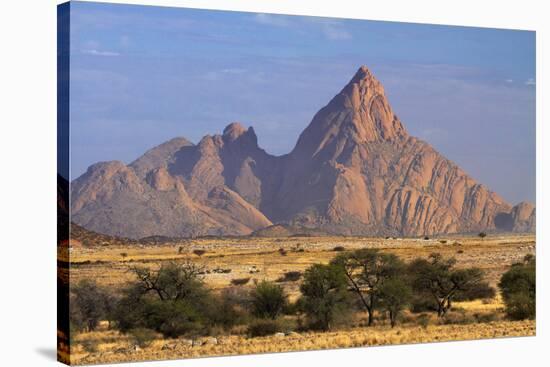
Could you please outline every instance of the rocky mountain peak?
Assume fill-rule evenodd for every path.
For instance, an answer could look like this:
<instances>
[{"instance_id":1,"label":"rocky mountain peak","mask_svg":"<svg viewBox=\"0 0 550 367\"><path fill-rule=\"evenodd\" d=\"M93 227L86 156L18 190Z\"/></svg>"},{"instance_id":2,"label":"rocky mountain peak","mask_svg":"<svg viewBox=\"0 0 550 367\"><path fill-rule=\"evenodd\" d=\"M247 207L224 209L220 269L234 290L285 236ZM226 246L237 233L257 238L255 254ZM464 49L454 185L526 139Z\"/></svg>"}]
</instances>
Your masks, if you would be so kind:
<instances>
[{"instance_id":1,"label":"rocky mountain peak","mask_svg":"<svg viewBox=\"0 0 550 367\"><path fill-rule=\"evenodd\" d=\"M382 85L367 67L361 66L341 91L315 115L290 154L274 157L258 147L254 129L235 122L228 125L221 134L205 135L196 146L183 138L173 139L150 150L129 165L115 161L95 164L84 174L71 183L71 220L89 229L103 233L135 238L150 236L243 235L277 223L285 228L337 234L422 236L443 233L478 233L482 231L507 231L526 232L535 230L536 210L533 204L521 203L513 207L499 196L478 183L455 164L424 142L409 135L391 108Z\"/></svg>"},{"instance_id":2,"label":"rocky mountain peak","mask_svg":"<svg viewBox=\"0 0 550 367\"><path fill-rule=\"evenodd\" d=\"M237 122L233 122L227 126L223 131L223 141L227 144L238 142L239 145L244 146L257 147L257 137L253 127L245 128L241 123Z\"/></svg>"},{"instance_id":3,"label":"rocky mountain peak","mask_svg":"<svg viewBox=\"0 0 550 367\"><path fill-rule=\"evenodd\" d=\"M241 135L245 134L247 130L241 123L237 122L233 122L226 126L223 132L224 139L225 138L232 141L238 139Z\"/></svg>"},{"instance_id":4,"label":"rocky mountain peak","mask_svg":"<svg viewBox=\"0 0 550 367\"><path fill-rule=\"evenodd\" d=\"M316 114L310 124L301 135L295 148L295 153L304 154L309 157L319 155L324 158L335 159L345 150L364 143L402 140L408 137L406 130L391 108L382 85L366 66L361 66L345 87L323 108Z\"/></svg>"}]
</instances>

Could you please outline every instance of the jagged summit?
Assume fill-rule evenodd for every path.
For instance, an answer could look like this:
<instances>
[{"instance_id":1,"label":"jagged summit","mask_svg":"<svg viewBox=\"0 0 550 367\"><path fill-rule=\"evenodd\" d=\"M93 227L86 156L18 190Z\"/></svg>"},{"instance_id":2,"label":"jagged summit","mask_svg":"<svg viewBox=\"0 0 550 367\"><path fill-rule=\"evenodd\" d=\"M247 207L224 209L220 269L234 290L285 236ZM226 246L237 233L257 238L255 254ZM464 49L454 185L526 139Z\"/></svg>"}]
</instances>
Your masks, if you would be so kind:
<instances>
[{"instance_id":1,"label":"jagged summit","mask_svg":"<svg viewBox=\"0 0 550 367\"><path fill-rule=\"evenodd\" d=\"M376 141L387 141L407 138L408 134L400 121L394 113L388 101L383 87L366 66L362 66L344 88L323 108L316 114L310 124L301 135L295 148L296 153L314 156L321 154L323 158L329 157L335 160L345 149L350 149L353 145Z\"/></svg>"},{"instance_id":2,"label":"jagged summit","mask_svg":"<svg viewBox=\"0 0 550 367\"><path fill-rule=\"evenodd\" d=\"M352 79L351 82L356 82L360 80L369 79L375 79L374 76L370 70L366 65L363 65L359 67L359 68Z\"/></svg>"},{"instance_id":3,"label":"jagged summit","mask_svg":"<svg viewBox=\"0 0 550 367\"><path fill-rule=\"evenodd\" d=\"M223 131L223 136L226 137L231 140L235 140L243 134L246 133L247 129L240 123L238 122L234 122L227 125Z\"/></svg>"},{"instance_id":4,"label":"jagged summit","mask_svg":"<svg viewBox=\"0 0 550 367\"><path fill-rule=\"evenodd\" d=\"M292 228L335 234L383 235L404 235L409 236L488 231L535 231L535 206L523 202L513 207L498 195L477 182L456 165L426 143L409 135L391 107L382 85L366 66L361 66L340 92L316 114L300 136L292 152L283 156L271 156L258 146L255 131L237 122L230 123L221 134L204 136L196 146L183 138L173 139L150 150L129 165L115 161L95 164L84 174L71 183L71 203L72 221L88 229L107 234L136 238L158 235L173 237L204 235L243 235L277 224Z\"/></svg>"}]
</instances>

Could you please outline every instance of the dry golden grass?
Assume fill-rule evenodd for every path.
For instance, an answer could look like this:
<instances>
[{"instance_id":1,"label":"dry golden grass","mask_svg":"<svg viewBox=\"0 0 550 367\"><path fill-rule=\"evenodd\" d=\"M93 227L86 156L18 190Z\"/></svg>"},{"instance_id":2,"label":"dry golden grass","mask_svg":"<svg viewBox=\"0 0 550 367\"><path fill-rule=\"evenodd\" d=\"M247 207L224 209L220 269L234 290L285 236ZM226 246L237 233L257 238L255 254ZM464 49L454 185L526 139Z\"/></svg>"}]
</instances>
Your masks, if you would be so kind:
<instances>
[{"instance_id":1,"label":"dry golden grass","mask_svg":"<svg viewBox=\"0 0 550 367\"><path fill-rule=\"evenodd\" d=\"M154 340L149 346L135 350L131 338L114 331L103 331L79 335L75 339L76 346L72 350L71 360L72 364L88 364L167 359L191 358L198 357L248 354L341 348L448 341L535 335L535 321L498 321L496 322L462 325L429 325L425 328L418 326L403 326L392 329L386 326L379 326L320 333L316 332L292 333L283 337L274 336L251 338L235 335L217 337L215 345L212 338L204 338L197 340L206 344L200 345L191 345L191 341L186 339ZM82 346L87 341L96 342L95 352L86 351Z\"/></svg>"},{"instance_id":2,"label":"dry golden grass","mask_svg":"<svg viewBox=\"0 0 550 367\"><path fill-rule=\"evenodd\" d=\"M70 274L73 284L82 279L93 279L102 285L120 288L126 282L134 279L129 269L134 266L158 267L161 262L191 260L205 266L208 271L203 277L209 288L220 289L231 286L231 280L250 277L252 281L241 287L251 287L255 281L263 279L276 280L289 271L303 271L315 263L326 263L339 253L333 250L336 246L342 246L347 250L362 248L374 248L393 253L407 261L415 257L424 257L436 251L447 257L456 257L458 267L476 266L484 269L488 281L495 287L503 272L513 263L535 252L535 235L491 235L482 240L476 236L449 237L426 240L418 239L394 239L343 237L247 238L196 239L151 246L136 244L73 248L68 254L71 263ZM355 328L325 333L295 333L282 337L247 338L241 335L230 335L219 337L216 344L190 346L186 339L166 340L159 338L143 349L135 350L132 338L104 328L97 332L80 334L73 339L71 362L75 364L85 364L243 354L411 343L535 335L535 321L503 321L503 304L498 297L491 301L456 302L453 309L471 319L476 315L494 314L493 322L443 325L432 317L427 328L419 327L414 315L405 314L412 321L399 324L394 330L382 324L371 328L360 327L363 323L358 319ZM299 294L299 281L281 283L293 301ZM192 253L195 249L207 250L202 257ZM215 269L230 269L229 273L216 272ZM281 255L279 248L285 249L285 255Z\"/></svg>"},{"instance_id":3,"label":"dry golden grass","mask_svg":"<svg viewBox=\"0 0 550 367\"><path fill-rule=\"evenodd\" d=\"M303 271L314 263L326 263L339 253L332 250L337 246L342 246L347 250L362 248L376 248L396 254L406 260L419 256L427 256L433 252L439 252L446 256L457 257L458 266L477 266L485 270L490 283L496 285L498 279L511 263L521 260L526 254L533 254L535 250L535 235L503 235L501 236L489 236L482 240L476 236L438 238L429 240L415 239L391 239L348 237L260 238L198 239L153 246L134 245L73 248L70 254L71 270L71 281L76 282L81 279L95 279L101 285L118 286L134 277L127 269L137 265L154 267L165 261L182 261L189 259L206 266L210 273L205 275L205 281L213 288L217 289L229 286L232 279L250 277L252 285L254 279L262 279L275 280L288 271ZM290 294L297 293L297 284L285 284ZM219 273L213 272L216 268L231 269L230 273ZM197 249L203 249L207 252L200 257L192 253ZM284 256L278 252L281 247L287 252Z\"/></svg>"}]
</instances>

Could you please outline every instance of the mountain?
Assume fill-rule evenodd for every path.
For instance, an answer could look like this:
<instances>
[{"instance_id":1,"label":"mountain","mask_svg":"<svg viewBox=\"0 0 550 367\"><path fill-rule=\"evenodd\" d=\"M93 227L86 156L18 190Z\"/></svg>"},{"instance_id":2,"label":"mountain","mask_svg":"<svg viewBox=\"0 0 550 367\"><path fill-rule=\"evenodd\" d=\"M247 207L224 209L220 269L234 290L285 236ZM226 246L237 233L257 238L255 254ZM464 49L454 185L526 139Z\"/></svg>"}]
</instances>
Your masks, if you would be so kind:
<instances>
[{"instance_id":1,"label":"mountain","mask_svg":"<svg viewBox=\"0 0 550 367\"><path fill-rule=\"evenodd\" d=\"M390 106L381 84L364 65L340 92L316 114L289 154L278 157L270 155L258 146L257 137L252 127L247 129L238 123L229 124L220 135L206 136L196 145L183 138L173 139L150 150L129 165L116 161L94 164L71 184L72 203L72 221L86 228L106 234L136 238L155 236L241 235L261 232L265 228L288 228L305 233L314 230L320 233L376 235L412 235L489 231L535 231L535 208L531 204L521 203L513 207L498 195L466 174L462 169L439 153L427 143L410 135Z\"/></svg>"}]
</instances>

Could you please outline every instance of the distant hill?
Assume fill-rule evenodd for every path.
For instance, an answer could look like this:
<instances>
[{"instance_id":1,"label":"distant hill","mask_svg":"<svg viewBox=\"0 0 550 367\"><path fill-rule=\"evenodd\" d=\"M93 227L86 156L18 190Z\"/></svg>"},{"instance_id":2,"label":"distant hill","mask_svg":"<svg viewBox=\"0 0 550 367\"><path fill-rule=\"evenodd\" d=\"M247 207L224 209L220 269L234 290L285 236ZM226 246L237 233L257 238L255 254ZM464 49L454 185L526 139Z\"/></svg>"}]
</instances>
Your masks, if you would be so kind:
<instances>
[{"instance_id":1,"label":"distant hill","mask_svg":"<svg viewBox=\"0 0 550 367\"><path fill-rule=\"evenodd\" d=\"M96 163L88 168L87 172L72 182L72 220L83 227L106 234L134 238L156 236L173 237L263 234L276 233L292 235L298 227L302 232L356 235L391 235L408 236L489 231L518 231L527 232L535 230L535 207L523 202L514 207L498 195L466 174L462 169L439 153L427 143L410 135L390 106L381 84L364 65L334 98L314 116L310 124L301 134L295 147L289 154L277 157L270 155L259 147L254 130L235 123L228 125L221 135L206 136L196 145L183 138L173 139L150 150L129 165L116 161Z\"/></svg>"}]
</instances>

